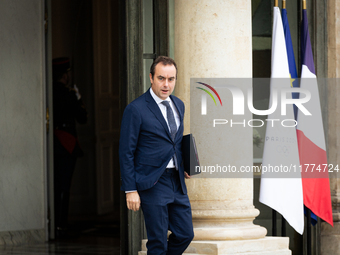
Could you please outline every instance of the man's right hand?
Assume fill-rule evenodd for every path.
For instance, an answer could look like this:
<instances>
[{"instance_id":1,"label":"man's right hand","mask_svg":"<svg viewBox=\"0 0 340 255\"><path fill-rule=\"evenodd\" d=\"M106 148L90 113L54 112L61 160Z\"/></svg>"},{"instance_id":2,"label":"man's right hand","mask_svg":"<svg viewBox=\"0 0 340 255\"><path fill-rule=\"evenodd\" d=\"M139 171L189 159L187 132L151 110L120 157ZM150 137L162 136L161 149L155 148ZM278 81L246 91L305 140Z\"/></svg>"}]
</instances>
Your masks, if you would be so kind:
<instances>
[{"instance_id":1,"label":"man's right hand","mask_svg":"<svg viewBox=\"0 0 340 255\"><path fill-rule=\"evenodd\" d=\"M140 207L140 199L139 195L137 191L132 192L126 193L126 200L128 209L135 211L138 211Z\"/></svg>"}]
</instances>

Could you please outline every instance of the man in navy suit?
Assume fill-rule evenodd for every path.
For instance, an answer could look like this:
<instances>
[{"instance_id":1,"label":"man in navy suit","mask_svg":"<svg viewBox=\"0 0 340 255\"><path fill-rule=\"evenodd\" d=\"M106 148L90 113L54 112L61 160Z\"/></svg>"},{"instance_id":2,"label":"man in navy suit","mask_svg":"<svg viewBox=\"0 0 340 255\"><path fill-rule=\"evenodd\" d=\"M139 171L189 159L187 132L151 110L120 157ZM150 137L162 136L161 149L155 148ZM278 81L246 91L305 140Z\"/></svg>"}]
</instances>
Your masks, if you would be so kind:
<instances>
[{"instance_id":1,"label":"man in navy suit","mask_svg":"<svg viewBox=\"0 0 340 255\"><path fill-rule=\"evenodd\" d=\"M194 235L193 230L191 209L184 178L191 178L184 170L181 147L183 134L184 103L178 98L171 95L175 87L177 75L177 66L172 58L161 56L155 60L150 69L151 88L141 96L129 104L126 108L122 119L119 152L122 182L122 188L126 193L127 208L136 212L141 205L144 215L148 238L147 246L149 255L182 254L190 243ZM168 228L172 233L167 241Z\"/></svg>"}]
</instances>

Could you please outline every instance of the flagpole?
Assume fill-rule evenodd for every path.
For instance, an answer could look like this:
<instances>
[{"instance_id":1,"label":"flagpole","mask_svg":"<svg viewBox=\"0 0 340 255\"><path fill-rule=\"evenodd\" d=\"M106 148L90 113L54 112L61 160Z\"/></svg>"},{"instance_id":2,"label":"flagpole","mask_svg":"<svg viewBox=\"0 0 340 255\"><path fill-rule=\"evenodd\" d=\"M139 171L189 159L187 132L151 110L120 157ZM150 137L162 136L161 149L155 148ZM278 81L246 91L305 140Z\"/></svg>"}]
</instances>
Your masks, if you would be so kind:
<instances>
[{"instance_id":1,"label":"flagpole","mask_svg":"<svg viewBox=\"0 0 340 255\"><path fill-rule=\"evenodd\" d=\"M281 230L281 235L282 237L286 236L286 221L284 217L282 215ZM282 9L286 9L286 0L283 0L282 3Z\"/></svg>"},{"instance_id":2,"label":"flagpole","mask_svg":"<svg viewBox=\"0 0 340 255\"><path fill-rule=\"evenodd\" d=\"M272 210L272 236L277 236L277 215L275 210L273 208Z\"/></svg>"},{"instance_id":3,"label":"flagpole","mask_svg":"<svg viewBox=\"0 0 340 255\"><path fill-rule=\"evenodd\" d=\"M307 220L307 255L311 255L311 210L307 207L306 206ZM302 9L307 11L306 0L302 0Z\"/></svg>"},{"instance_id":4,"label":"flagpole","mask_svg":"<svg viewBox=\"0 0 340 255\"><path fill-rule=\"evenodd\" d=\"M308 207L307 210L307 255L311 255L311 211Z\"/></svg>"},{"instance_id":5,"label":"flagpole","mask_svg":"<svg viewBox=\"0 0 340 255\"><path fill-rule=\"evenodd\" d=\"M282 237L286 237L286 221L284 217L282 215L281 230L281 235Z\"/></svg>"},{"instance_id":6,"label":"flagpole","mask_svg":"<svg viewBox=\"0 0 340 255\"><path fill-rule=\"evenodd\" d=\"M286 221L284 217L282 215L281 228L281 236L284 237L286 236ZM282 0L282 10L286 9L286 0Z\"/></svg>"},{"instance_id":7,"label":"flagpole","mask_svg":"<svg viewBox=\"0 0 340 255\"><path fill-rule=\"evenodd\" d=\"M276 212L273 208L272 210L272 236L277 236L277 217ZM278 0L275 0L274 3L274 7L278 7Z\"/></svg>"},{"instance_id":8,"label":"flagpole","mask_svg":"<svg viewBox=\"0 0 340 255\"><path fill-rule=\"evenodd\" d=\"M272 209L272 236L277 236L277 215L276 210ZM275 0L274 3L274 8L277 7L278 7L278 0Z\"/></svg>"}]
</instances>

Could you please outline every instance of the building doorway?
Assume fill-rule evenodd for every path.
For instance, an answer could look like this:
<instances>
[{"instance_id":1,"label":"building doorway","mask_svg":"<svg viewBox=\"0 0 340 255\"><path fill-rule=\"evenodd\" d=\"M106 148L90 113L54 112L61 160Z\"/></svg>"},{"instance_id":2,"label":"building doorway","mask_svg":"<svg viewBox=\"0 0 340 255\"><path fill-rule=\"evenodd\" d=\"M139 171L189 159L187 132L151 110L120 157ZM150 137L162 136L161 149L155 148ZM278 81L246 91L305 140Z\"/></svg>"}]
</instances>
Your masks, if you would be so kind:
<instances>
[{"instance_id":1,"label":"building doorway","mask_svg":"<svg viewBox=\"0 0 340 255\"><path fill-rule=\"evenodd\" d=\"M76 84L88 111L88 120L86 124L77 126L78 139L84 153L82 157L78 158L71 185L69 209L69 218L70 228L74 228L76 234L113 235L119 238L120 234L120 178L118 156L118 150L120 109L119 63L119 2L106 0L97 1L87 0L61 0L50 2L50 12L51 32L51 59L59 57L67 57L71 58L72 78L71 84ZM50 225L50 239L54 238L54 226L53 221ZM51 200L48 207L53 208L54 204ZM49 215L53 215L52 208Z\"/></svg>"}]
</instances>

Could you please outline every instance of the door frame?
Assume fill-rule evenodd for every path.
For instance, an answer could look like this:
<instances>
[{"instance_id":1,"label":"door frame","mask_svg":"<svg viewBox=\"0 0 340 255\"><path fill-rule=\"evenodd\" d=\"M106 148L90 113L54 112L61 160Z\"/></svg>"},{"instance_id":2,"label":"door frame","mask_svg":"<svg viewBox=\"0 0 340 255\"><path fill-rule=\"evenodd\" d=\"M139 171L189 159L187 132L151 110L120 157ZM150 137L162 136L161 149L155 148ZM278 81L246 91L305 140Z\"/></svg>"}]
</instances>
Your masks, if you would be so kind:
<instances>
[{"instance_id":1,"label":"door frame","mask_svg":"<svg viewBox=\"0 0 340 255\"><path fill-rule=\"evenodd\" d=\"M46 85L45 94L46 98L45 102L46 116L46 168L45 176L46 184L46 190L47 194L45 196L46 212L46 241L55 238L55 226L54 203L54 167L53 144L53 92L52 69L52 24L51 19L52 15L51 10L51 0L44 0L45 24L45 57Z\"/></svg>"},{"instance_id":2,"label":"door frame","mask_svg":"<svg viewBox=\"0 0 340 255\"><path fill-rule=\"evenodd\" d=\"M143 1L137 0L120 0L120 53L120 76L119 80L120 88L120 121L125 108L131 101L143 94L143 59L150 59L150 52L143 52ZM141 240L147 238L143 215L141 211L136 212L128 211L126 206L125 193L122 191L120 195L121 235L121 254L136 255L141 249ZM169 1L159 1L153 0L154 34L154 46L153 59L160 55L168 55L169 49L169 22L168 17Z\"/></svg>"}]
</instances>

